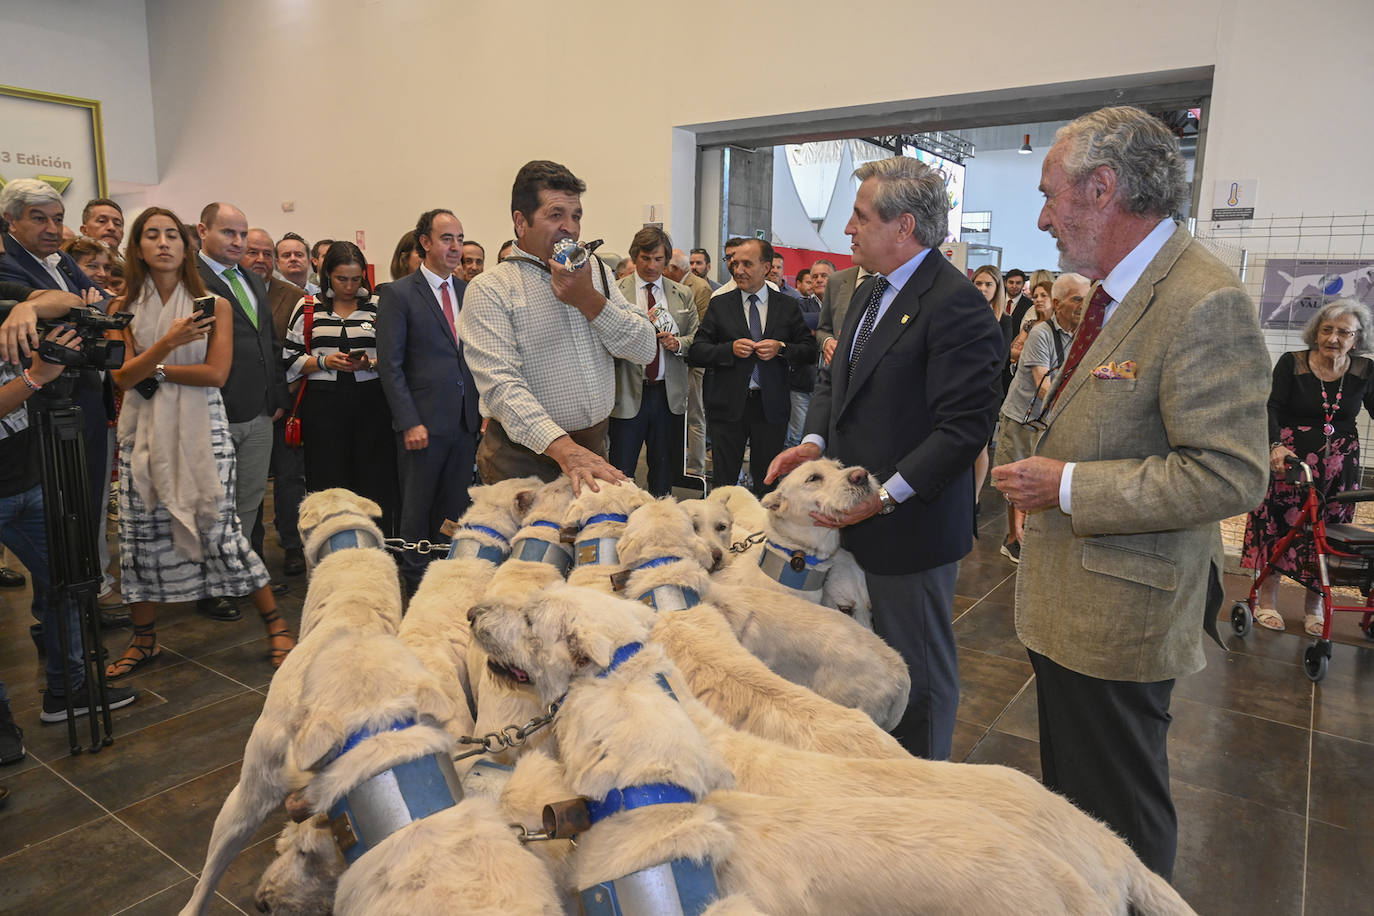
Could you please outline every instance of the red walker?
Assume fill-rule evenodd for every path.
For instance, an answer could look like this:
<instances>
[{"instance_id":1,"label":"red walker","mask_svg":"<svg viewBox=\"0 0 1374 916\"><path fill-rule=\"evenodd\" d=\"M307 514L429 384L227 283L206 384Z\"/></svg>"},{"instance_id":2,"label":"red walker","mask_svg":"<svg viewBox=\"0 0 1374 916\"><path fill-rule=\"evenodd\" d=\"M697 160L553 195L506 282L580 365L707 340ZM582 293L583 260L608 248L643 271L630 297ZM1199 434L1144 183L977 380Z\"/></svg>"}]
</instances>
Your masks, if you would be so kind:
<instances>
[{"instance_id":1,"label":"red walker","mask_svg":"<svg viewBox=\"0 0 1374 916\"><path fill-rule=\"evenodd\" d=\"M1289 457L1286 478L1290 483L1306 485L1307 493L1301 516L1291 530L1276 545L1269 560L1254 581L1247 600L1236 601L1231 612L1231 627L1238 636L1245 637L1251 632L1259 587L1271 575L1283 575L1273 563L1289 549L1295 539L1310 532L1317 557L1318 579L1323 600L1323 633L1304 651L1303 668L1310 680L1320 682L1326 675L1331 655L1330 636L1333 612L1363 613L1361 628L1367 637L1374 639L1374 529L1348 524L1327 524L1323 518L1326 501L1346 503L1374 501L1374 490L1351 490L1325 499L1313 485L1311 468L1305 463ZM1357 587L1366 598L1363 605L1335 605L1331 591L1333 585Z\"/></svg>"}]
</instances>

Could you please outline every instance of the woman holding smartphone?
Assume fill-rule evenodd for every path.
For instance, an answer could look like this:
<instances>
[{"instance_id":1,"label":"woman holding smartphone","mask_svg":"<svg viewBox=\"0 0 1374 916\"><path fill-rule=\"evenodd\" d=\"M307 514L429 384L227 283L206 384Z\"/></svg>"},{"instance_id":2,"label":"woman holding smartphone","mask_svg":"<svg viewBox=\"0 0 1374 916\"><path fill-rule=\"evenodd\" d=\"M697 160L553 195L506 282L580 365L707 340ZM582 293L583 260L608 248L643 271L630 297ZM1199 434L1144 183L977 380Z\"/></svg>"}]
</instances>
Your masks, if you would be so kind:
<instances>
[{"instance_id":1,"label":"woman holding smartphone","mask_svg":"<svg viewBox=\"0 0 1374 916\"><path fill-rule=\"evenodd\" d=\"M361 251L352 243L339 241L332 245L320 265L320 296L300 299L290 318L283 355L289 381L305 378L299 407L307 486L310 492L339 486L376 501L383 511L382 530L389 535L393 532L399 501L396 443L390 411L376 368L376 300L363 285L367 263ZM310 309L309 340L306 331L306 306Z\"/></svg>"},{"instance_id":2,"label":"woman holding smartphone","mask_svg":"<svg viewBox=\"0 0 1374 916\"><path fill-rule=\"evenodd\" d=\"M135 318L123 331L109 333L125 341L126 358L122 368L111 371L115 382L126 393L117 429L120 446L120 553L123 594L131 605L134 639L121 657L107 668L107 677L125 676L160 655L155 629L155 602L185 602L213 596L249 594L267 629L270 661L277 668L296 641L277 612L267 571L240 528L234 496L235 456L220 390L230 372L233 334L214 331L215 326L230 327L230 306L221 298L206 295L181 221L169 210L155 207L144 211L132 225L126 251L128 296L113 300L109 311L131 311Z\"/></svg>"}]
</instances>

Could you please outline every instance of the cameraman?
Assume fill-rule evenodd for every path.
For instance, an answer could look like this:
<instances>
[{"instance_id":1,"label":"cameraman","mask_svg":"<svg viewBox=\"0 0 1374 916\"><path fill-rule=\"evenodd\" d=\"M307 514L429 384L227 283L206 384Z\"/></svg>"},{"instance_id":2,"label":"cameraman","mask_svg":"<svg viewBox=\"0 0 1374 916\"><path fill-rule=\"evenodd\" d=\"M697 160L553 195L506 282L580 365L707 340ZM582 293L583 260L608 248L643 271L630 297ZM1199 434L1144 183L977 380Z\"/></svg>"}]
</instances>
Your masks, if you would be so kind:
<instances>
[{"instance_id":1,"label":"cameraman","mask_svg":"<svg viewBox=\"0 0 1374 916\"><path fill-rule=\"evenodd\" d=\"M32 614L39 623L32 629L46 655L46 686L40 718L44 723L65 721L67 716L58 613L65 614L70 645L65 661L71 677L72 703L76 716L88 713L91 704L83 677L81 630L74 603L60 600L49 591L46 532L38 444L25 403L37 391L60 375L63 367L34 358L39 344L38 320L58 319L83 303L75 294L57 291L39 291L24 285L0 281L0 300L19 300L0 325L0 539L29 570L33 586ZM22 759L23 751L4 693L0 686L0 762ZM50 331L45 338L70 349L80 347L77 331L59 327ZM110 687L106 695L111 709L129 705L138 697L137 691Z\"/></svg>"}]
</instances>

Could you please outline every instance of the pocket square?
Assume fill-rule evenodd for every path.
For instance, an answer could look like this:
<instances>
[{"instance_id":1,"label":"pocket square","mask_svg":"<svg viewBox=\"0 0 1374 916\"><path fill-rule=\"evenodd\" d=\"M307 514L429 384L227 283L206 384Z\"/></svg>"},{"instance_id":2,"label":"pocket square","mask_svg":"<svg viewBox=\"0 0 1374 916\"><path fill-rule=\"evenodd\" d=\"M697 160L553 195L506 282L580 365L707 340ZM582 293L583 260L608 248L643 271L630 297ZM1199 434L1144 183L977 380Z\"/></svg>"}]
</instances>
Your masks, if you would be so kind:
<instances>
[{"instance_id":1,"label":"pocket square","mask_svg":"<svg viewBox=\"0 0 1374 916\"><path fill-rule=\"evenodd\" d=\"M1099 366L1091 372L1094 377L1107 380L1127 380L1136 378L1136 365L1133 360L1118 362L1109 362Z\"/></svg>"}]
</instances>

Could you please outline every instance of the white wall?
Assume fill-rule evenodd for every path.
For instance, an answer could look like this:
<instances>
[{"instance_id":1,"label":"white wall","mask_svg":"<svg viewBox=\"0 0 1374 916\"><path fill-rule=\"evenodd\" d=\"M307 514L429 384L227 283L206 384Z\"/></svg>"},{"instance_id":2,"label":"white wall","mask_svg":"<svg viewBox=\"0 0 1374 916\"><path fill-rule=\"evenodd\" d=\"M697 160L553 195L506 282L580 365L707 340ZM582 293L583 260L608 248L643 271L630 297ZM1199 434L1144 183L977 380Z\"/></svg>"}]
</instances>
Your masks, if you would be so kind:
<instances>
[{"instance_id":1,"label":"white wall","mask_svg":"<svg viewBox=\"0 0 1374 916\"><path fill-rule=\"evenodd\" d=\"M1024 156L1013 150L981 151L966 163L965 190L965 211L992 211L990 245L1002 247L1001 267L1005 270L1016 267L1028 272L1038 268L1058 270L1058 254L1053 238L1038 229L1036 224L1043 200L1037 189L1042 165L1047 149L1042 147Z\"/></svg>"},{"instance_id":2,"label":"white wall","mask_svg":"<svg viewBox=\"0 0 1374 916\"><path fill-rule=\"evenodd\" d=\"M469 234L492 246L509 235L509 186L517 167L532 157L562 160L589 183L584 233L623 251L647 204L668 202L677 244L694 203L685 189L692 143L674 128L789 113L803 124L818 110L1212 65L1217 68L1203 184L1224 176L1259 179L1261 212L1374 210L1374 171L1364 167L1374 125L1350 106L1351 93L1374 84L1374 59L1357 40L1374 33L1374 5L1364 0L1317 0L1298 6L1276 0L1044 0L1036 19L1055 24L1057 46L1094 52L1037 55L1032 69L1006 55L984 54L973 68L965 29L952 30L936 4L897 0L871 0L851 23L834 0L765 0L749 10L768 25L749 41L759 91L740 79L740 5L722 0L693 3L685 29L702 26L702 37L654 54L653 64L678 64L660 79L645 79L645 63L630 43L643 24L643 4L612 0L578 6L532 0L518 8L503 3L406 0L146 0L156 143L150 143L147 108L110 121L144 126L108 140L120 178L158 180L144 198L171 206L188 219L211 198L231 199L275 234L290 227L310 237L367 231L371 259L384 264L395 240L426 206L449 205L458 211ZM8 46L22 45L21 54L0 62L7 82L102 96L94 87L138 84L139 59L122 44L111 54L93 47L96 34L120 41L143 6L136 0L46 0L0 15ZM865 53L860 74L849 64L798 66L796 47L814 47L818 23L859 41L867 28L896 39L897 53ZM968 22L1020 21L1025 8L1011 0L985 0L960 9ZM48 49L73 33L90 36L56 67ZM15 24L29 29L20 43L9 40ZM157 176L146 166L155 148Z\"/></svg>"},{"instance_id":3,"label":"white wall","mask_svg":"<svg viewBox=\"0 0 1374 916\"><path fill-rule=\"evenodd\" d=\"M0 0L0 84L98 100L102 103L107 182L110 192L117 193L128 183L153 184L158 178L144 0Z\"/></svg>"}]
</instances>

